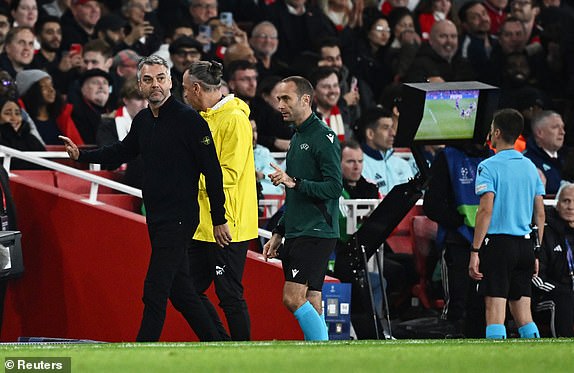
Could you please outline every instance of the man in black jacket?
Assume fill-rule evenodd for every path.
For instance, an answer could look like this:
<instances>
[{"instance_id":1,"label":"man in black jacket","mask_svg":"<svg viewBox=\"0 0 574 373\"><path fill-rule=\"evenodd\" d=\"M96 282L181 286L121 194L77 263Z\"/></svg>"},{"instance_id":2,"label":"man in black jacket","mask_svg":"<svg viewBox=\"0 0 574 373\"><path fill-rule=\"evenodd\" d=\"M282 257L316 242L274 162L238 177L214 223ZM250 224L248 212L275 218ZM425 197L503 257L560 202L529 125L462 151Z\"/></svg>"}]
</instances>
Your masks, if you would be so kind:
<instances>
[{"instance_id":1,"label":"man in black jacket","mask_svg":"<svg viewBox=\"0 0 574 373\"><path fill-rule=\"evenodd\" d=\"M574 247L574 184L566 183L558 190L556 207L546 207L547 224L545 229L539 257L539 271L538 276L534 276L532 280L536 288L540 300L553 300L556 308L555 319L556 333L558 337L574 337L574 258L573 253Z\"/></svg>"},{"instance_id":2,"label":"man in black jacket","mask_svg":"<svg viewBox=\"0 0 574 373\"><path fill-rule=\"evenodd\" d=\"M200 173L205 175L216 242L221 246L230 244L231 236L225 218L224 199L221 168L219 164L208 125L197 112L171 97L170 90L172 84L167 63L163 58L156 55L144 58L139 62L137 75L139 89L148 101L150 107L139 112L134 119L130 131L122 141L91 151L80 151L70 139L62 137L70 158L83 162L102 163L122 163L133 159L141 153L145 172L142 191L147 213L147 224L152 247L151 257L144 287L144 312L137 341L155 341L159 339L164 322L168 297L177 310L181 312L201 341L223 340L193 287L189 272L187 250L199 222L198 190Z\"/></svg>"}]
</instances>

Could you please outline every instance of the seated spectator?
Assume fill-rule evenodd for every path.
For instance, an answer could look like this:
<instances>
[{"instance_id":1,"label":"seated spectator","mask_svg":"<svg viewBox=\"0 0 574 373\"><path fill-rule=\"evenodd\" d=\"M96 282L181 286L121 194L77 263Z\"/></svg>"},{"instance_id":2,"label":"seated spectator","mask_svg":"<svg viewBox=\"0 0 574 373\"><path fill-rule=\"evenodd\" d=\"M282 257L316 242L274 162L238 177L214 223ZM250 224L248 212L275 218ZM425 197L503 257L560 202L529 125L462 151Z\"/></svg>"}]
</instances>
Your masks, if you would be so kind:
<instances>
[{"instance_id":1,"label":"seated spectator","mask_svg":"<svg viewBox=\"0 0 574 373\"><path fill-rule=\"evenodd\" d=\"M517 19L513 17L509 17L502 22L498 36L498 44L494 46L490 55L490 66L492 66L491 73L484 77L486 83L496 85L500 85L502 80L504 62L507 56L512 53L524 53L527 40L526 31L524 25Z\"/></svg>"},{"instance_id":2,"label":"seated spectator","mask_svg":"<svg viewBox=\"0 0 574 373\"><path fill-rule=\"evenodd\" d=\"M38 8L36 0L12 0L10 3L10 9L14 22L14 26L24 26L29 28L34 29L36 23L38 19Z\"/></svg>"},{"instance_id":3,"label":"seated spectator","mask_svg":"<svg viewBox=\"0 0 574 373\"><path fill-rule=\"evenodd\" d=\"M6 36L4 48L4 52L0 56L0 68L10 74L12 78L16 77L17 72L24 70L27 66L31 64L34 57L34 44L35 36L32 28L24 26L19 26L11 29Z\"/></svg>"},{"instance_id":4,"label":"seated spectator","mask_svg":"<svg viewBox=\"0 0 574 373\"><path fill-rule=\"evenodd\" d=\"M266 19L273 23L278 30L279 40L279 44L277 52L277 57L286 62L291 63L293 59L303 52L316 50L316 46L315 42L327 37L336 37L336 30L321 10L306 0L277 0L266 8L267 12Z\"/></svg>"},{"instance_id":5,"label":"seated spectator","mask_svg":"<svg viewBox=\"0 0 574 373\"><path fill-rule=\"evenodd\" d=\"M457 54L458 46L458 34L456 26L450 20L443 20L435 23L432 27L428 44L423 44L419 50L405 78L404 82L434 82L457 81L466 81L475 79L475 74L469 62Z\"/></svg>"},{"instance_id":6,"label":"seated spectator","mask_svg":"<svg viewBox=\"0 0 574 373\"><path fill-rule=\"evenodd\" d=\"M287 64L277 58L276 53L279 41L278 32L275 26L270 21L264 21L254 26L249 39L249 44L254 51L257 59L257 63L256 65L260 81L266 77L274 75L281 76L287 76L288 74L289 68Z\"/></svg>"},{"instance_id":7,"label":"seated spectator","mask_svg":"<svg viewBox=\"0 0 574 373\"><path fill-rule=\"evenodd\" d=\"M44 151L45 147L30 131L30 126L27 121L23 121L20 107L15 100L3 98L0 98L0 144L21 151ZM11 169L29 169L38 168L38 166L19 159L13 159Z\"/></svg>"},{"instance_id":8,"label":"seated spectator","mask_svg":"<svg viewBox=\"0 0 574 373\"><path fill-rule=\"evenodd\" d=\"M319 0L318 5L332 24L335 29L339 32L343 31L346 27L352 28L356 27L360 20L364 5L362 1L355 2L348 0Z\"/></svg>"},{"instance_id":9,"label":"seated spectator","mask_svg":"<svg viewBox=\"0 0 574 373\"><path fill-rule=\"evenodd\" d=\"M366 8L363 14L363 26L349 33L342 37L342 47L344 66L348 66L350 73L358 79L361 104L361 109L367 109L375 106L375 102L383 91L385 86L393 80L393 74L388 62L388 48L391 38L391 31L387 18L375 8ZM325 48L322 48L321 55L324 55Z\"/></svg>"},{"instance_id":10,"label":"seated spectator","mask_svg":"<svg viewBox=\"0 0 574 373\"><path fill-rule=\"evenodd\" d=\"M63 37L62 46L63 50L68 50L71 44L76 44L85 45L88 41L96 39L98 35L95 28L101 16L101 11L100 4L95 0L71 0L69 9L65 12L61 18L62 23Z\"/></svg>"},{"instance_id":11,"label":"seated spectator","mask_svg":"<svg viewBox=\"0 0 574 373\"><path fill-rule=\"evenodd\" d=\"M253 64L257 63L254 50L250 47L248 43L235 43L228 46L225 52L223 60L223 65L227 68L233 61L242 60L248 61Z\"/></svg>"},{"instance_id":12,"label":"seated spectator","mask_svg":"<svg viewBox=\"0 0 574 373\"><path fill-rule=\"evenodd\" d=\"M85 71L80 80L81 100L73 105L72 118L85 144L96 144L96 137L101 121L101 115L107 112L106 105L109 99L110 85L111 79L108 73L99 69L93 69Z\"/></svg>"},{"instance_id":13,"label":"seated spectator","mask_svg":"<svg viewBox=\"0 0 574 373\"><path fill-rule=\"evenodd\" d=\"M393 76L394 82L403 81L406 73L407 73L422 43L420 35L416 32L414 16L408 8L404 7L395 7L388 15L389 26L391 30L392 39L389 46L388 55L386 59L387 63L390 64Z\"/></svg>"},{"instance_id":14,"label":"seated spectator","mask_svg":"<svg viewBox=\"0 0 574 373\"><path fill-rule=\"evenodd\" d=\"M0 51L4 50L5 40L7 34L11 28L9 13L7 9L3 7L0 7Z\"/></svg>"},{"instance_id":15,"label":"seated spectator","mask_svg":"<svg viewBox=\"0 0 574 373\"><path fill-rule=\"evenodd\" d=\"M256 67L253 63L245 60L235 60L226 69L226 80L228 84L230 92L245 102L250 105L252 99L256 96L258 79Z\"/></svg>"},{"instance_id":16,"label":"seated spectator","mask_svg":"<svg viewBox=\"0 0 574 373\"><path fill-rule=\"evenodd\" d=\"M263 80L258 86L258 91L256 96L251 100L250 105L251 113L250 117L257 123L258 129L258 143L275 152L286 152L289 148L291 138L293 134L292 128L282 120L282 115L276 110L275 105L277 100L273 90L282 78L272 76Z\"/></svg>"},{"instance_id":17,"label":"seated spectator","mask_svg":"<svg viewBox=\"0 0 574 373\"><path fill-rule=\"evenodd\" d=\"M202 45L196 40L191 37L186 36L182 36L172 41L172 42L169 46L169 54L173 65L170 71L172 82L171 92L174 97L183 102L182 93L182 80L184 72L191 66L192 62L198 61L202 59Z\"/></svg>"},{"instance_id":18,"label":"seated spectator","mask_svg":"<svg viewBox=\"0 0 574 373\"><path fill-rule=\"evenodd\" d=\"M127 22L124 41L128 48L133 50L143 56L148 56L157 50L161 44L163 33L152 11L151 5L149 0L129 0L124 3L123 9L123 14Z\"/></svg>"},{"instance_id":19,"label":"seated spectator","mask_svg":"<svg viewBox=\"0 0 574 373\"><path fill-rule=\"evenodd\" d=\"M364 137L365 141L361 145L364 155L364 166L362 175L369 181L377 185L381 194L386 195L396 185L405 183L415 176L413 170L407 161L393 154L394 153L393 146L396 130L393 124L392 113L386 109L378 108L370 110L363 115L360 120L361 124L359 128L363 129Z\"/></svg>"},{"instance_id":20,"label":"seated spectator","mask_svg":"<svg viewBox=\"0 0 574 373\"><path fill-rule=\"evenodd\" d=\"M572 274L574 270L573 250L574 240L574 184L566 183L559 189L556 198L556 207L546 206L546 220L539 258L539 269L538 276L534 276L532 281L535 286L535 304L540 301L551 300L555 303L555 329L558 337L574 338L574 278Z\"/></svg>"},{"instance_id":21,"label":"seated spectator","mask_svg":"<svg viewBox=\"0 0 574 373\"><path fill-rule=\"evenodd\" d=\"M13 100L18 102L19 96L18 91L15 79L10 76L6 71L0 70L0 98ZM21 110L23 121L29 123L30 127L30 132L44 145L45 145L40 134L37 129L33 121L25 110Z\"/></svg>"},{"instance_id":22,"label":"seated spectator","mask_svg":"<svg viewBox=\"0 0 574 373\"><path fill-rule=\"evenodd\" d=\"M61 97L53 86L53 81L50 75L41 70L25 70L18 73L16 80L19 94L26 110L27 110L35 124L45 144L52 145L61 145L61 140L57 137L62 134L68 137L75 139L79 144L83 144L82 140L71 117L72 105L63 103Z\"/></svg>"},{"instance_id":23,"label":"seated spectator","mask_svg":"<svg viewBox=\"0 0 574 373\"><path fill-rule=\"evenodd\" d=\"M526 149L524 155L531 160L546 178L546 194L556 194L559 188L562 179L561 172L564 161L563 146L565 134L565 126L561 115L552 111L544 111L533 118L531 123L532 135L527 141Z\"/></svg>"},{"instance_id":24,"label":"seated spectator","mask_svg":"<svg viewBox=\"0 0 574 373\"><path fill-rule=\"evenodd\" d=\"M117 53L119 51L128 47L128 46L125 42L125 29L127 22L125 19L116 14L113 13L105 15L100 18L96 26L96 31L99 39L104 41L112 47L113 53Z\"/></svg>"},{"instance_id":25,"label":"seated spectator","mask_svg":"<svg viewBox=\"0 0 574 373\"><path fill-rule=\"evenodd\" d=\"M142 57L132 50L128 49L125 49L118 52L113 58L113 62L112 67L110 70L110 74L114 82L114 86L120 89L124 84L125 80L131 78L136 77L137 71L137 65ZM111 103L114 105L121 105L118 103Z\"/></svg>"},{"instance_id":26,"label":"seated spectator","mask_svg":"<svg viewBox=\"0 0 574 373\"><path fill-rule=\"evenodd\" d=\"M314 99L315 111L323 120L335 133L341 142L351 136L349 118L343 118L343 111L339 105L346 105L344 100L340 100L341 98L339 82L339 77L335 69L327 67L320 67L311 74L310 81L314 88Z\"/></svg>"}]
</instances>

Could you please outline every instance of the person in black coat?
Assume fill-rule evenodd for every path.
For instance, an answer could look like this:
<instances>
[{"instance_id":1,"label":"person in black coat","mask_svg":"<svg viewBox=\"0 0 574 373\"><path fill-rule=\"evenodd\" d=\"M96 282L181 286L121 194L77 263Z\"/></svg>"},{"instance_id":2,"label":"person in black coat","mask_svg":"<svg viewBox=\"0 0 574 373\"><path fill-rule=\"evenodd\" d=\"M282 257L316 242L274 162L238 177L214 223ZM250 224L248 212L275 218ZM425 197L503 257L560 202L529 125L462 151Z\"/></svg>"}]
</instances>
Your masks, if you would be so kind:
<instances>
[{"instance_id":1,"label":"person in black coat","mask_svg":"<svg viewBox=\"0 0 574 373\"><path fill-rule=\"evenodd\" d=\"M8 174L4 168L0 165L0 192L2 195L0 199L2 202L2 210L0 215L7 216L8 226L0 226L1 230L17 231L16 207L11 193ZM5 294L7 288L8 280L0 277L0 335L2 327Z\"/></svg>"},{"instance_id":2,"label":"person in black coat","mask_svg":"<svg viewBox=\"0 0 574 373\"><path fill-rule=\"evenodd\" d=\"M536 301L552 300L555 304L555 329L558 337L574 337L574 261L573 257L574 243L574 184L566 183L558 190L556 207L546 206L546 223L539 258L539 271L538 276L534 276L532 281L535 286Z\"/></svg>"}]
</instances>

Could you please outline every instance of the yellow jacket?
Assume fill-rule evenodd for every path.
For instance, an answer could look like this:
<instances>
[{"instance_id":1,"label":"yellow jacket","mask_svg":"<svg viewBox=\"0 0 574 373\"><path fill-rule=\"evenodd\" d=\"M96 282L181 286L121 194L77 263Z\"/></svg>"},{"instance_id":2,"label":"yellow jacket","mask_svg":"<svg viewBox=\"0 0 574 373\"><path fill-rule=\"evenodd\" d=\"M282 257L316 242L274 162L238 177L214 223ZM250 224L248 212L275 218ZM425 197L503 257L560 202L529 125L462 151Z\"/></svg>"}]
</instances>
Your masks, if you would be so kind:
<instances>
[{"instance_id":1,"label":"yellow jacket","mask_svg":"<svg viewBox=\"0 0 574 373\"><path fill-rule=\"evenodd\" d=\"M233 242L241 242L258 237L258 207L256 185L256 175L254 163L252 128L249 119L250 109L246 103L232 95L228 95L213 107L199 113L207 122L211 131L222 170L225 199L226 218L231 232ZM205 184L205 177L201 175L199 185L200 222L195 234L194 239L202 241L215 242L213 235L213 228L210 213L210 206Z\"/></svg>"}]
</instances>

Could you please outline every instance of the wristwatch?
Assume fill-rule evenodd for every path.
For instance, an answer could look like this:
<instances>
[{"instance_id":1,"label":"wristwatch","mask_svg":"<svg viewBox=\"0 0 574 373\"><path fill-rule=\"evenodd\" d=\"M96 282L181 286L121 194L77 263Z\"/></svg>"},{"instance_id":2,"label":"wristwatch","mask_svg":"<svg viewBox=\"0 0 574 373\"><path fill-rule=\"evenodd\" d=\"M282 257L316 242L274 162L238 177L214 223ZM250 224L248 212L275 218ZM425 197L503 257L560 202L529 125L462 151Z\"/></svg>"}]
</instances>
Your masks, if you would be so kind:
<instances>
[{"instance_id":1,"label":"wristwatch","mask_svg":"<svg viewBox=\"0 0 574 373\"><path fill-rule=\"evenodd\" d=\"M292 177L293 181L294 181L295 185L293 189L297 190L299 188L302 181L300 178L296 177Z\"/></svg>"}]
</instances>

